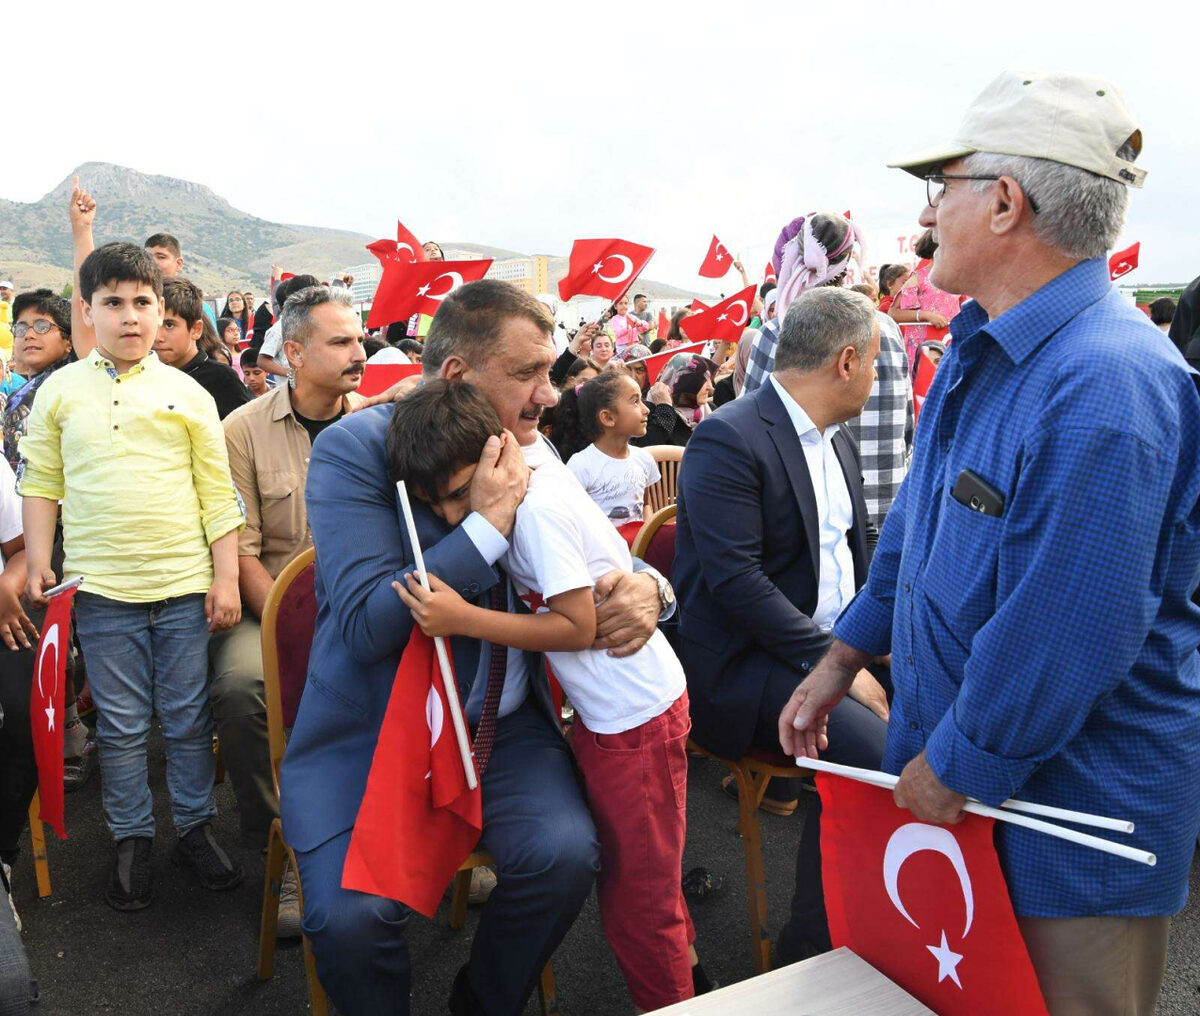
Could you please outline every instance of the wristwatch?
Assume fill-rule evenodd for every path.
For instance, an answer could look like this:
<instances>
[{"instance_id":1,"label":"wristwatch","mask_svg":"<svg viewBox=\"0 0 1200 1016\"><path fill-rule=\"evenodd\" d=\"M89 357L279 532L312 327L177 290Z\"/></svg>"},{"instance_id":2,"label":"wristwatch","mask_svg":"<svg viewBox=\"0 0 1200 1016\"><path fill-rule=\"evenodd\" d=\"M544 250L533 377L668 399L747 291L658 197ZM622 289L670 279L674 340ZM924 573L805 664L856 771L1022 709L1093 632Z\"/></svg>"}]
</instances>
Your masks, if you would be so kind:
<instances>
[{"instance_id":1,"label":"wristwatch","mask_svg":"<svg viewBox=\"0 0 1200 1016\"><path fill-rule=\"evenodd\" d=\"M669 581L655 570L654 574L657 586L660 605L660 617L667 616L673 610L676 600L673 589Z\"/></svg>"}]
</instances>

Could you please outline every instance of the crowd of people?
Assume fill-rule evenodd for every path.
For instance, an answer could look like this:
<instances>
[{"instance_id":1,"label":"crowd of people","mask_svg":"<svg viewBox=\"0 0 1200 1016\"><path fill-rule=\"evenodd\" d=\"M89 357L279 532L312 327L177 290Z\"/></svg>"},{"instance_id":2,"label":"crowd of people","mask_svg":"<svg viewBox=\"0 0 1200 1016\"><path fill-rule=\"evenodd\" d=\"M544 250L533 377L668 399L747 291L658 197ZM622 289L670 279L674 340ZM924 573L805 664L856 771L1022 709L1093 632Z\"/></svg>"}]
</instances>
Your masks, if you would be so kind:
<instances>
[{"instance_id":1,"label":"crowd of people","mask_svg":"<svg viewBox=\"0 0 1200 1016\"><path fill-rule=\"evenodd\" d=\"M692 342L686 307L655 323L643 293L620 296L597 321L562 328L567 308L491 279L453 289L439 309L366 335L344 277L272 272L266 297L230 290L218 314L191 280L175 236L93 245L97 201L78 182L68 207L75 252L74 298L0 285L12 322L2 388L4 462L0 464L0 849L6 891L37 779L28 717L34 654L49 588L78 575L64 736L64 786L72 791L100 770L104 816L115 844L104 899L120 912L153 905L155 827L145 758L153 714L163 729L176 861L205 889L232 889L244 872L213 832L216 736L245 842L262 848L277 817L298 861L280 890L278 935L310 938L321 983L345 1016L408 1011L410 962L403 935L413 912L401 902L343 888L342 873L398 662L414 630L448 638L483 792L483 845L495 863L472 874L472 902L487 903L449 1001L452 1013L517 1013L595 884L605 935L641 1012L712 990L681 887L689 740L730 760L756 749L899 773L895 800L922 821L956 823L968 796L995 805L1012 796L1106 813L1115 799L1159 857L1147 870L1017 829L998 830L997 847L1031 960L1052 1013L1151 1012L1162 980L1169 918L1183 906L1200 817L1200 610L1193 602L1200 576L1200 397L1189 365L1197 286L1140 314L1111 289L1104 257L1119 235L1130 185L1141 186L1140 131L1113 85L1088 75L1003 75L976 100L952 142L897 164L927 183L917 262L863 275L864 233L846 214L811 212L786 221L738 342ZM260 623L274 579L313 546L318 610L306 685L275 793L269 752ZM775 948L777 965L832 949L821 878L821 801L812 798L800 842L791 908ZM630 556L666 448L681 460L671 574ZM420 362L423 373L367 400L357 394L369 363ZM415 549L398 517L395 482L408 488L431 588L414 578ZM1078 127L1030 152L1027 125L1052 111ZM760 807L785 816L799 807L799 780L773 780ZM915 426L913 377L923 351L939 372ZM552 699L547 664L570 707Z\"/></svg>"}]
</instances>

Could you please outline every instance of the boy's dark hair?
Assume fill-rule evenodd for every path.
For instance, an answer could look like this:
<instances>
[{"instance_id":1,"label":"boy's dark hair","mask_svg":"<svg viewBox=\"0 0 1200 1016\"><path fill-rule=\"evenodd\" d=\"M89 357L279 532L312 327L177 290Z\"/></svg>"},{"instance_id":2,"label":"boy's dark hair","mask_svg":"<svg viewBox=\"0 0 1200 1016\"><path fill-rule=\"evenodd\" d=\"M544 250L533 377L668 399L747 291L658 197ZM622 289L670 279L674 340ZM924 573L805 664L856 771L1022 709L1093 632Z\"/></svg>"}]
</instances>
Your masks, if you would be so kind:
<instances>
[{"instance_id":1,"label":"boy's dark hair","mask_svg":"<svg viewBox=\"0 0 1200 1016\"><path fill-rule=\"evenodd\" d=\"M600 410L612 408L621 393L622 381L629 376L627 372L619 370L603 370L599 375L574 388L567 388L558 403L550 438L565 463L577 452L592 444L603 430L597 419Z\"/></svg>"},{"instance_id":2,"label":"boy's dark hair","mask_svg":"<svg viewBox=\"0 0 1200 1016\"><path fill-rule=\"evenodd\" d=\"M396 347L410 357L413 362L420 362L423 352L423 346L419 341L409 338L404 338L396 344Z\"/></svg>"},{"instance_id":3,"label":"boy's dark hair","mask_svg":"<svg viewBox=\"0 0 1200 1016\"><path fill-rule=\"evenodd\" d=\"M98 287L114 283L133 282L150 286L158 297L163 296L163 277L153 258L144 248L122 242L112 242L97 248L86 257L79 270L80 294L83 300L90 303L93 294Z\"/></svg>"},{"instance_id":4,"label":"boy's dark hair","mask_svg":"<svg viewBox=\"0 0 1200 1016\"><path fill-rule=\"evenodd\" d=\"M489 436L501 434L503 429L495 410L479 390L468 383L430 380L396 404L388 428L385 445L389 479L394 483L403 479L410 490L429 501L437 500L440 486L455 470L477 462Z\"/></svg>"},{"instance_id":5,"label":"boy's dark hair","mask_svg":"<svg viewBox=\"0 0 1200 1016\"><path fill-rule=\"evenodd\" d=\"M247 348L241 352L239 359L242 370L251 369L262 369L258 367L258 351L252 348Z\"/></svg>"},{"instance_id":6,"label":"boy's dark hair","mask_svg":"<svg viewBox=\"0 0 1200 1016\"><path fill-rule=\"evenodd\" d=\"M364 351L367 359L386 348L386 344L380 339L368 336L363 338Z\"/></svg>"},{"instance_id":7,"label":"boy's dark hair","mask_svg":"<svg viewBox=\"0 0 1200 1016\"><path fill-rule=\"evenodd\" d=\"M175 315L182 319L190 330L203 314L203 296L201 290L186 278L176 276L162 279L162 293L164 301L164 311Z\"/></svg>"},{"instance_id":8,"label":"boy's dark hair","mask_svg":"<svg viewBox=\"0 0 1200 1016\"><path fill-rule=\"evenodd\" d=\"M52 319L65 339L71 336L71 314L69 302L52 291L44 288L17 295L12 303L11 316L14 324L22 314L31 309Z\"/></svg>"},{"instance_id":9,"label":"boy's dark hair","mask_svg":"<svg viewBox=\"0 0 1200 1016\"><path fill-rule=\"evenodd\" d=\"M647 299L646 295L642 293L638 293L633 296L633 300L635 301L639 299Z\"/></svg>"},{"instance_id":10,"label":"boy's dark hair","mask_svg":"<svg viewBox=\"0 0 1200 1016\"><path fill-rule=\"evenodd\" d=\"M276 289L276 298L281 311L288 298L293 294L303 289L321 284L317 278L310 274L301 274L280 282Z\"/></svg>"},{"instance_id":11,"label":"boy's dark hair","mask_svg":"<svg viewBox=\"0 0 1200 1016\"><path fill-rule=\"evenodd\" d=\"M170 234L164 232L152 234L143 244L143 248L152 248L157 247L166 249L176 258L180 258L182 254L181 246L177 238Z\"/></svg>"},{"instance_id":12,"label":"boy's dark hair","mask_svg":"<svg viewBox=\"0 0 1200 1016\"><path fill-rule=\"evenodd\" d=\"M777 288L777 283L771 279L763 282L759 288L759 297L764 300L768 293Z\"/></svg>"},{"instance_id":13,"label":"boy's dark hair","mask_svg":"<svg viewBox=\"0 0 1200 1016\"><path fill-rule=\"evenodd\" d=\"M1174 300L1168 297L1162 297L1152 302L1149 306L1150 319L1155 325L1170 324L1173 320L1176 309L1176 304ZM14 305L13 317L18 316Z\"/></svg>"}]
</instances>

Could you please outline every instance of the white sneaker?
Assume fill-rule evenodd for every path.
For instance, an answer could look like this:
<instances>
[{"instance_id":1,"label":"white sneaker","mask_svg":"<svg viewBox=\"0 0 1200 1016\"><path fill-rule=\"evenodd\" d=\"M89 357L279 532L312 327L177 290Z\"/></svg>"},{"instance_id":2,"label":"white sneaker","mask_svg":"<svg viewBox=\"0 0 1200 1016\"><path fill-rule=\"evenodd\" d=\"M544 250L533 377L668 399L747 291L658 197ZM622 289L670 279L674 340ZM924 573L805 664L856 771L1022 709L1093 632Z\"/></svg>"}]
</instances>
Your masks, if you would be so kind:
<instances>
[{"instance_id":1,"label":"white sneaker","mask_svg":"<svg viewBox=\"0 0 1200 1016\"><path fill-rule=\"evenodd\" d=\"M298 879L290 863L285 868L280 888L277 925L277 939L293 939L302 937Z\"/></svg>"},{"instance_id":2,"label":"white sneaker","mask_svg":"<svg viewBox=\"0 0 1200 1016\"><path fill-rule=\"evenodd\" d=\"M15 926L18 933L22 932L23 928L21 920L12 897L11 888L11 867L6 863L0 861L0 866L3 870L3 888L13 915Z\"/></svg>"}]
</instances>

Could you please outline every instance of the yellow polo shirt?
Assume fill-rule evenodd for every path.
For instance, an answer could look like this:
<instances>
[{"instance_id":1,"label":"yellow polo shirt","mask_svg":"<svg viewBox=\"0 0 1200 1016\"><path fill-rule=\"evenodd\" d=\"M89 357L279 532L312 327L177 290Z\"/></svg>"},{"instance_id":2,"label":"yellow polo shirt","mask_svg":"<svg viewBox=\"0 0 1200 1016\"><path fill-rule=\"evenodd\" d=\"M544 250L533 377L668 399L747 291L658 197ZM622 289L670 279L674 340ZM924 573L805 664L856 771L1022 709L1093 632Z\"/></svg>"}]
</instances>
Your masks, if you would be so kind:
<instances>
[{"instance_id":1,"label":"yellow polo shirt","mask_svg":"<svg viewBox=\"0 0 1200 1016\"><path fill-rule=\"evenodd\" d=\"M214 578L209 544L244 525L244 512L231 478L222 427L212 397L188 375L162 364L153 352L122 376L96 349L85 360L60 368L42 384L20 444L19 494L62 501L65 554L64 578L84 576L86 591L124 602L151 602L188 594L207 592Z\"/></svg>"}]
</instances>

